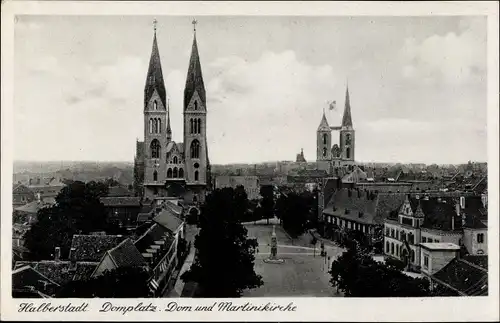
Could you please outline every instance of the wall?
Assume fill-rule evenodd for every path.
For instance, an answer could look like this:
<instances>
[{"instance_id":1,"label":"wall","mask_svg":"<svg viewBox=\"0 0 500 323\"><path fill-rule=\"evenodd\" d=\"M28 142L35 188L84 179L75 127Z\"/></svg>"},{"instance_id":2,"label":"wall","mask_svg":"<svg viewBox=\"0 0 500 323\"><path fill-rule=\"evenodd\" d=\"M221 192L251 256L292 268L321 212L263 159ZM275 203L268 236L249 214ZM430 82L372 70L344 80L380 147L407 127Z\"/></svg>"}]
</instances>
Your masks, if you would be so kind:
<instances>
[{"instance_id":1,"label":"wall","mask_svg":"<svg viewBox=\"0 0 500 323\"><path fill-rule=\"evenodd\" d=\"M487 229L475 229L466 228L464 231L464 235L463 240L465 246L470 254L477 255L488 255L488 246L487 241L488 238L487 233ZM484 238L483 243L479 243L477 239L477 234L483 234Z\"/></svg>"},{"instance_id":2,"label":"wall","mask_svg":"<svg viewBox=\"0 0 500 323\"><path fill-rule=\"evenodd\" d=\"M453 250L436 250L434 251L421 248L421 268L422 272L428 275L433 275L447 265L450 261L456 257L457 251ZM426 268L424 265L424 261L425 255L429 255L429 266Z\"/></svg>"},{"instance_id":3,"label":"wall","mask_svg":"<svg viewBox=\"0 0 500 323\"><path fill-rule=\"evenodd\" d=\"M462 241L462 234L459 232L450 232L438 230L434 230L425 228L422 228L421 233L421 237L420 242L424 243L429 241L429 239L432 239L432 242L448 242L453 243L460 246ZM425 237L425 241L424 240Z\"/></svg>"},{"instance_id":4,"label":"wall","mask_svg":"<svg viewBox=\"0 0 500 323\"><path fill-rule=\"evenodd\" d=\"M103 258L101 262L95 270L93 274L92 273L92 277L95 277L100 275L106 270L111 270L116 268L113 262L107 253L104 258Z\"/></svg>"}]
</instances>

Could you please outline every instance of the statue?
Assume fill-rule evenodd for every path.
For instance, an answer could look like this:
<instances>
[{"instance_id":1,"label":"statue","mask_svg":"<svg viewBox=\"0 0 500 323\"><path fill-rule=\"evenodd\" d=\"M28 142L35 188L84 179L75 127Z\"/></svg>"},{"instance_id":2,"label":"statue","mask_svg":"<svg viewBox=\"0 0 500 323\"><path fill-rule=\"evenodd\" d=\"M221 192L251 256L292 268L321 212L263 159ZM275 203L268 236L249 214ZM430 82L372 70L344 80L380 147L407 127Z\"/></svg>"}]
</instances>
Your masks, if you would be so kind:
<instances>
[{"instance_id":1,"label":"statue","mask_svg":"<svg viewBox=\"0 0 500 323\"><path fill-rule=\"evenodd\" d=\"M270 246L271 248L270 252L270 256L268 259L264 259L264 262L268 263L279 264L283 263L284 261L283 259L279 259L277 256L277 249L278 247L276 233L275 229L275 225L273 225L273 230L271 236L271 242Z\"/></svg>"}]
</instances>

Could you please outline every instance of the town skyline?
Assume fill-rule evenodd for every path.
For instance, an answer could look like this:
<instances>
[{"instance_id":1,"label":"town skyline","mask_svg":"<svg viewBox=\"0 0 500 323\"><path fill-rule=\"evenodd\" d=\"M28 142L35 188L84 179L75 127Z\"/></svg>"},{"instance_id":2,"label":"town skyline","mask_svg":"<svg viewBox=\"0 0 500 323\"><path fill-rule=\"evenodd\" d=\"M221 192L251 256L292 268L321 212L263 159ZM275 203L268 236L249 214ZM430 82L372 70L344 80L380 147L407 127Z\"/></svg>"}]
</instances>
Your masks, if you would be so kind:
<instances>
[{"instance_id":1,"label":"town skyline","mask_svg":"<svg viewBox=\"0 0 500 323\"><path fill-rule=\"evenodd\" d=\"M202 68L207 85L208 133L209 156L213 164L258 163L291 160L303 149L307 161L316 161L316 130L325 109L330 126L340 124L348 79L354 127L357 134L357 162L463 164L470 160L487 161L486 134L486 28L485 19L464 17L375 17L200 17L197 31ZM173 139L177 141L182 137L182 95L192 36L191 17L52 17L20 16L16 28L15 97L14 121L22 124L15 140L23 143L15 146L15 160L46 161L132 161L135 150L132 140L143 138L142 109L143 91L153 32L152 19L158 19L158 43L171 110ZM457 54L452 51L453 46L472 49ZM321 39L332 32L332 44L326 44ZM328 111L328 101L336 100L336 110ZM34 95L24 96L18 92L21 87ZM104 23L115 27L102 34ZM40 150L44 142L61 142L56 145L46 145ZM267 30L257 27L264 20ZM240 34L248 35L247 39L238 39ZM363 35L370 27L369 36ZM63 138L60 131L67 133Z\"/></svg>"}]
</instances>

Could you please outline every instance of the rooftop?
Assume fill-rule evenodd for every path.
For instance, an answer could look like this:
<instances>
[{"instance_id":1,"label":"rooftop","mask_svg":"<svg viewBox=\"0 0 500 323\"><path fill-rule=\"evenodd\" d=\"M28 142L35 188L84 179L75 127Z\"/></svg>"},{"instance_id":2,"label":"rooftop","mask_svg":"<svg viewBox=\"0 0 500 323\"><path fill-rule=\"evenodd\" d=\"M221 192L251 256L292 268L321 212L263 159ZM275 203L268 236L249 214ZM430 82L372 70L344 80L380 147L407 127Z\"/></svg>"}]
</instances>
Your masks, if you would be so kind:
<instances>
[{"instance_id":1,"label":"rooftop","mask_svg":"<svg viewBox=\"0 0 500 323\"><path fill-rule=\"evenodd\" d=\"M75 248L74 253L70 256L74 256L76 261L93 261L98 262L106 251L114 247L120 243L125 238L120 235L82 235L74 234L72 241L71 248Z\"/></svg>"},{"instance_id":2,"label":"rooftop","mask_svg":"<svg viewBox=\"0 0 500 323\"><path fill-rule=\"evenodd\" d=\"M100 200L104 205L104 206L108 206L135 207L140 207L141 205L141 198L139 197L130 197L128 196L118 197L114 196L116 197L101 197Z\"/></svg>"},{"instance_id":3,"label":"rooftop","mask_svg":"<svg viewBox=\"0 0 500 323\"><path fill-rule=\"evenodd\" d=\"M487 271L477 266L472 265L461 259L455 258L439 271L432 276L437 282L446 284L445 287L449 288L465 296L484 296L488 295L488 275Z\"/></svg>"},{"instance_id":4,"label":"rooftop","mask_svg":"<svg viewBox=\"0 0 500 323\"><path fill-rule=\"evenodd\" d=\"M446 243L442 242L444 243L420 243L420 246L424 247L425 249L432 250L456 250L456 251L460 250L460 247L457 245L453 243Z\"/></svg>"}]
</instances>

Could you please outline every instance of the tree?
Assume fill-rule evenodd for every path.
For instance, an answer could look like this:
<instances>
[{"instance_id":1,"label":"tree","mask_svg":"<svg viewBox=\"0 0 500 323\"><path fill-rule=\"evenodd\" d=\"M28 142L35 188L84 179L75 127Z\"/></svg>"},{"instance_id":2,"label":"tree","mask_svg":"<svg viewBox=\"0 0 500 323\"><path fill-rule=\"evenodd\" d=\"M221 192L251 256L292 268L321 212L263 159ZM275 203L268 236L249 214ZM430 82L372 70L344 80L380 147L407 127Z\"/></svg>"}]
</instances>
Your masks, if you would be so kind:
<instances>
[{"instance_id":1,"label":"tree","mask_svg":"<svg viewBox=\"0 0 500 323\"><path fill-rule=\"evenodd\" d=\"M232 198L233 204L234 214L235 218L239 220L240 222L244 222L247 216L249 208L249 203L248 196L245 190L243 185L239 185L233 190L226 190L227 194L233 195L233 200Z\"/></svg>"},{"instance_id":2,"label":"tree","mask_svg":"<svg viewBox=\"0 0 500 323\"><path fill-rule=\"evenodd\" d=\"M25 243L35 260L53 258L55 247L61 247L61 257L67 257L72 238L74 234L87 234L93 231L102 231L116 233L120 231L118 227L108 221L106 211L103 204L99 201L99 197L107 195L108 188L105 184L96 182L90 182L86 184L82 182L76 181L63 188L56 197L56 203L54 206L40 209L37 214L37 222L32 225L25 237Z\"/></svg>"},{"instance_id":3,"label":"tree","mask_svg":"<svg viewBox=\"0 0 500 323\"><path fill-rule=\"evenodd\" d=\"M111 270L106 270L102 275L95 277L82 280L71 281L63 287L56 295L57 298L92 298L96 297L101 298L140 298L151 297L148 285L149 275L145 270L140 267L121 267Z\"/></svg>"},{"instance_id":4,"label":"tree","mask_svg":"<svg viewBox=\"0 0 500 323\"><path fill-rule=\"evenodd\" d=\"M241 211L236 206L236 202L239 198L232 188L217 189L207 196L205 203L202 207L199 225L200 230L195 239L196 257L190 269L182 275L181 279L185 282L194 281L199 285L199 293L201 297L239 297L244 289L260 287L263 283L261 276L257 275L254 270L255 252L258 244L256 239L248 239L247 230L241 223L235 214Z\"/></svg>"},{"instance_id":5,"label":"tree","mask_svg":"<svg viewBox=\"0 0 500 323\"><path fill-rule=\"evenodd\" d=\"M293 237L296 237L300 235L305 232L309 211L309 207L306 199L302 196L295 193L290 193L285 197L283 201L280 201L279 206L282 210L279 210L280 216L283 224L283 228Z\"/></svg>"},{"instance_id":6,"label":"tree","mask_svg":"<svg viewBox=\"0 0 500 323\"><path fill-rule=\"evenodd\" d=\"M428 280L419 278L411 278L392 266L386 266L386 265L375 261L367 251L367 249L362 247L356 240L352 240L346 244L347 249L338 259L333 262L330 270L331 278L330 283L339 290L341 290L349 297L421 297L430 295Z\"/></svg>"},{"instance_id":7,"label":"tree","mask_svg":"<svg viewBox=\"0 0 500 323\"><path fill-rule=\"evenodd\" d=\"M262 217L263 218L267 219L267 224L269 224L269 219L274 217L274 189L272 185L264 185L260 187L260 194L262 198L260 204L261 205Z\"/></svg>"}]
</instances>

